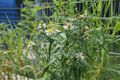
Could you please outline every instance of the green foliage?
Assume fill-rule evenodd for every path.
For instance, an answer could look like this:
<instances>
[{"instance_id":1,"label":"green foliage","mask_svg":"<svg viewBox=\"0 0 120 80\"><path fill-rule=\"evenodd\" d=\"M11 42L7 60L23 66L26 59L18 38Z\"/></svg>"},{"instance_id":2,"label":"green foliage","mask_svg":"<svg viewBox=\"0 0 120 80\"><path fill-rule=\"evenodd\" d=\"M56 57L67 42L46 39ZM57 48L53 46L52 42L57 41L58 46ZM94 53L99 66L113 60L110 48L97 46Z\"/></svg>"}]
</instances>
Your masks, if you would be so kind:
<instances>
[{"instance_id":1,"label":"green foliage","mask_svg":"<svg viewBox=\"0 0 120 80\"><path fill-rule=\"evenodd\" d=\"M118 15L116 19L115 17L114 19L113 14L111 10L111 18L105 18L101 17L102 11L102 0L100 0L97 2L90 2L93 0L87 1L82 1L85 6L81 14L77 11L76 4L76 0L69 0L65 3L64 0L53 0L54 5L50 6L47 2L45 6L36 6L33 1L25 0L24 3L27 6L21 10L24 12L20 15L22 16L24 20L23 20L16 25L14 25L0 24L0 79L5 77L3 75L7 75L9 80L13 80L11 76L14 75L20 75L28 78L32 78L35 80L120 80L120 63L114 64L114 57L111 57L109 53L111 51L111 47L110 46L117 43L118 45L120 39L117 34L120 29L120 20ZM113 8L111 0L110 0L104 5L105 7L105 11L103 15L105 16L108 10L109 6L111 6L111 9ZM52 10L54 6L54 11L52 15L50 16L46 16L44 10L42 9L47 9ZM43 13L46 20L45 19L46 23L45 25L43 18L42 20L37 14L39 10L43 10ZM17 28L13 29L9 29L7 27L9 26L14 26ZM92 13L89 9L90 6L92 9ZM8 18L9 22L11 21Z\"/></svg>"}]
</instances>

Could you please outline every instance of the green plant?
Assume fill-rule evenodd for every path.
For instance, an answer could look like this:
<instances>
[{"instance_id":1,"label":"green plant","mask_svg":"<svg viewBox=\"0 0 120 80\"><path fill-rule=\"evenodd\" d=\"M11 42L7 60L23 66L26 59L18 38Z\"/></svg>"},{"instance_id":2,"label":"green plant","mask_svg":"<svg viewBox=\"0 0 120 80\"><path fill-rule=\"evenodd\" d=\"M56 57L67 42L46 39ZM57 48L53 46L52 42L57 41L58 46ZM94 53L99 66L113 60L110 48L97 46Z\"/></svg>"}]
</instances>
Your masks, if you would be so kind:
<instances>
[{"instance_id":1,"label":"green plant","mask_svg":"<svg viewBox=\"0 0 120 80\"><path fill-rule=\"evenodd\" d=\"M16 26L16 29L10 29L6 28L10 25L1 24L0 27L0 35L1 33L0 42L1 46L0 47L0 61L1 65L0 68L0 72L3 73L8 76L9 80L13 80L12 79L11 75L19 75L24 76L28 78L32 78L36 80L118 80L120 79L120 75L119 68L120 68L119 63L115 64L114 63L114 58L110 56L109 51L110 53L111 47L110 46L115 43L119 44L119 38L117 34L117 33L120 29L119 27L120 25L120 21L119 16L115 17L114 17L112 12L113 8L112 1L110 0L104 4L105 8L104 14L102 15L106 16L109 6L111 6L111 14L109 18L105 17L101 17L102 12L103 14L102 7L102 0L99 0L95 2L92 2L92 0L83 1L84 7L84 8L81 14L77 11L76 6L76 0L69 0L65 3L64 0L53 0L54 5L54 12L51 16L47 17L43 11L43 13L46 20L46 25L43 20L38 17L37 12L40 10L48 8L53 9L47 2L46 5L48 6L39 6L33 5L33 2L28 1L30 0L25 0L24 4L26 4L26 7L21 11L23 12L22 17L24 17L24 20L13 26ZM92 8L92 12L88 9ZM4 75L2 73L0 77Z\"/></svg>"}]
</instances>

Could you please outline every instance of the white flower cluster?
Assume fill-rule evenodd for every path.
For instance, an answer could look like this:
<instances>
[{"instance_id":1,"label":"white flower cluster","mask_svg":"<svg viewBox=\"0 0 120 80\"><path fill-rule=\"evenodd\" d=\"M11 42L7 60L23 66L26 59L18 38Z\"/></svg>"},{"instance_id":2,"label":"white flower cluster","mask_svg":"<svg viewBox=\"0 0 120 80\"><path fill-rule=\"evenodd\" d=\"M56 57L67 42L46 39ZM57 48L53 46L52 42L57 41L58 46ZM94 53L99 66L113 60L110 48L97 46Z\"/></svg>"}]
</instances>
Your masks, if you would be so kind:
<instances>
[{"instance_id":1,"label":"white flower cluster","mask_svg":"<svg viewBox=\"0 0 120 80\"><path fill-rule=\"evenodd\" d=\"M76 54L76 58L81 59L79 60L84 60L85 58L84 54L82 53L84 52L80 52Z\"/></svg>"},{"instance_id":2,"label":"white flower cluster","mask_svg":"<svg viewBox=\"0 0 120 80\"><path fill-rule=\"evenodd\" d=\"M42 27L46 28L46 23L40 24L42 23L38 24L38 27L37 25L36 30L40 30Z\"/></svg>"},{"instance_id":3,"label":"white flower cluster","mask_svg":"<svg viewBox=\"0 0 120 80\"><path fill-rule=\"evenodd\" d=\"M55 27L56 26L58 25L50 25L52 26L48 26L48 27L45 31L46 35L49 36L50 36L57 33L62 32Z\"/></svg>"},{"instance_id":4,"label":"white flower cluster","mask_svg":"<svg viewBox=\"0 0 120 80\"><path fill-rule=\"evenodd\" d=\"M65 30L72 29L76 29L78 27L72 24L73 23L67 22L69 23L65 23L63 26L63 27Z\"/></svg>"},{"instance_id":5,"label":"white flower cluster","mask_svg":"<svg viewBox=\"0 0 120 80\"><path fill-rule=\"evenodd\" d=\"M53 34L60 32L58 29L52 28L48 28L50 29L45 30L45 32L47 36L51 36Z\"/></svg>"},{"instance_id":6,"label":"white flower cluster","mask_svg":"<svg viewBox=\"0 0 120 80\"><path fill-rule=\"evenodd\" d=\"M51 36L53 34L60 32L60 31L53 26L49 26L48 24L48 29L46 23L42 23L44 24L39 24L37 28L35 29L39 31L40 31L41 28L44 28L44 32L45 32L47 36Z\"/></svg>"},{"instance_id":7,"label":"white flower cluster","mask_svg":"<svg viewBox=\"0 0 120 80\"><path fill-rule=\"evenodd\" d=\"M44 32L45 32L47 36L50 36L56 33L61 32L61 31L55 28L53 24L49 26L48 24L48 28L46 24L46 23L41 24L41 22L38 26L37 28L36 26L36 30L40 31L41 28L44 28ZM72 22L66 22L63 26L63 27L65 30L76 29L77 27L75 24L74 26Z\"/></svg>"}]
</instances>

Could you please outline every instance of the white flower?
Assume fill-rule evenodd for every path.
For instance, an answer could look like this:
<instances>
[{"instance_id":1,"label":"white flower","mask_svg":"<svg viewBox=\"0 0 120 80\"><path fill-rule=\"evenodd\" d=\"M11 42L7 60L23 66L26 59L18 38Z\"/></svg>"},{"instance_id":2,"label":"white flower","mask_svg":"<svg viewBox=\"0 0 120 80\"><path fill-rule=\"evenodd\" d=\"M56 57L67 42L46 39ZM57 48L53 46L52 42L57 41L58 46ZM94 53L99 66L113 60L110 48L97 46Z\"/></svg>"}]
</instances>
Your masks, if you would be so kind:
<instances>
[{"instance_id":1,"label":"white flower","mask_svg":"<svg viewBox=\"0 0 120 80\"><path fill-rule=\"evenodd\" d=\"M48 28L45 32L47 36L53 35L51 34L54 33L55 29L54 31L54 28L50 27L52 28Z\"/></svg>"},{"instance_id":2,"label":"white flower","mask_svg":"<svg viewBox=\"0 0 120 80\"><path fill-rule=\"evenodd\" d=\"M49 36L56 33L60 32L60 30L53 28L55 27L51 27L46 30L45 31L46 35Z\"/></svg>"},{"instance_id":3,"label":"white flower","mask_svg":"<svg viewBox=\"0 0 120 80\"><path fill-rule=\"evenodd\" d=\"M53 34L47 30L45 32L47 36L49 36Z\"/></svg>"},{"instance_id":4,"label":"white flower","mask_svg":"<svg viewBox=\"0 0 120 80\"><path fill-rule=\"evenodd\" d=\"M36 30L40 30L41 28L40 24L36 29Z\"/></svg>"},{"instance_id":5,"label":"white flower","mask_svg":"<svg viewBox=\"0 0 120 80\"><path fill-rule=\"evenodd\" d=\"M63 26L63 27L65 30L70 29L74 28L73 27L72 23L68 22L69 23L65 23Z\"/></svg>"},{"instance_id":6,"label":"white flower","mask_svg":"<svg viewBox=\"0 0 120 80\"><path fill-rule=\"evenodd\" d=\"M85 57L83 53L84 52L80 52L76 55L76 59L77 58L81 60L85 59Z\"/></svg>"},{"instance_id":7,"label":"white flower","mask_svg":"<svg viewBox=\"0 0 120 80\"><path fill-rule=\"evenodd\" d=\"M69 26L65 25L62 27L67 30L69 28L67 27Z\"/></svg>"},{"instance_id":8,"label":"white flower","mask_svg":"<svg viewBox=\"0 0 120 80\"><path fill-rule=\"evenodd\" d=\"M85 58L82 52L81 54L80 52L79 56L82 61L84 58Z\"/></svg>"},{"instance_id":9,"label":"white flower","mask_svg":"<svg viewBox=\"0 0 120 80\"><path fill-rule=\"evenodd\" d=\"M46 24L47 23L43 23L43 27L46 28L47 27Z\"/></svg>"}]
</instances>

